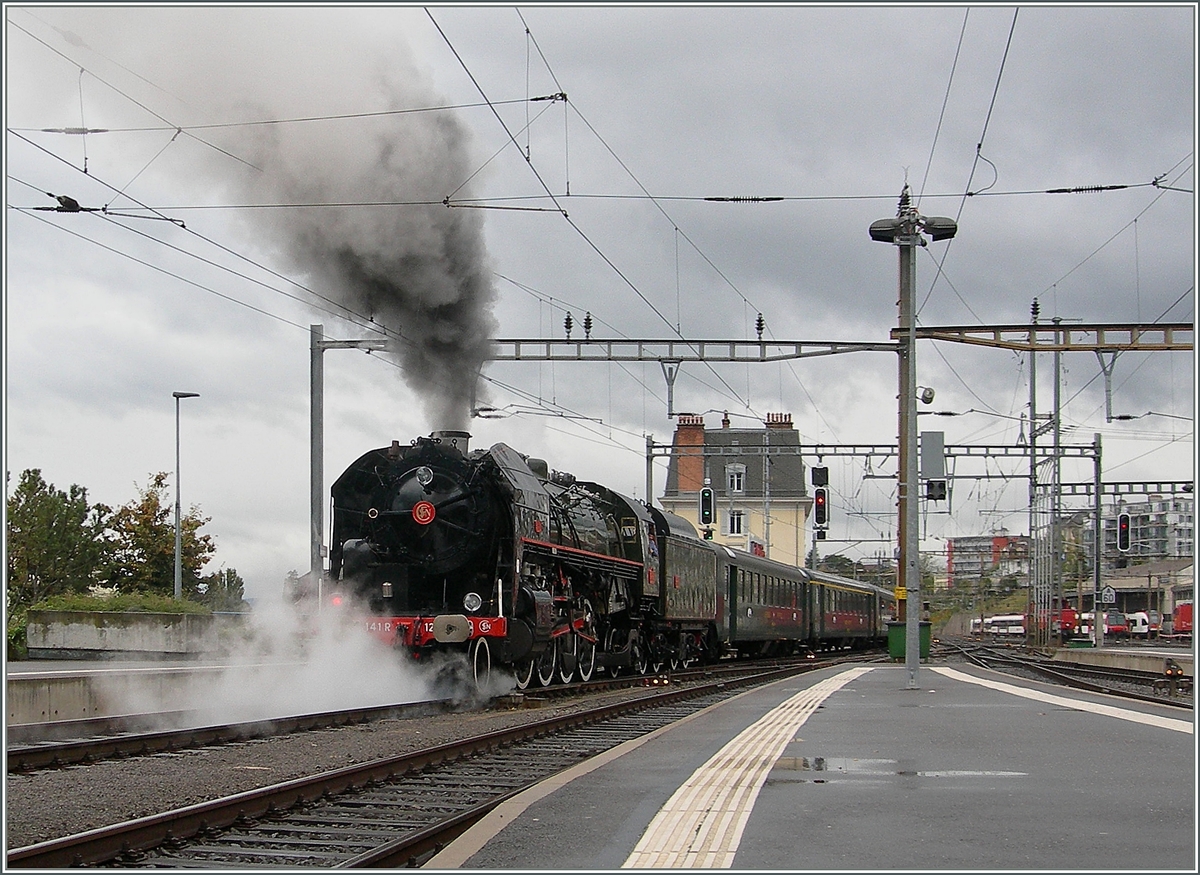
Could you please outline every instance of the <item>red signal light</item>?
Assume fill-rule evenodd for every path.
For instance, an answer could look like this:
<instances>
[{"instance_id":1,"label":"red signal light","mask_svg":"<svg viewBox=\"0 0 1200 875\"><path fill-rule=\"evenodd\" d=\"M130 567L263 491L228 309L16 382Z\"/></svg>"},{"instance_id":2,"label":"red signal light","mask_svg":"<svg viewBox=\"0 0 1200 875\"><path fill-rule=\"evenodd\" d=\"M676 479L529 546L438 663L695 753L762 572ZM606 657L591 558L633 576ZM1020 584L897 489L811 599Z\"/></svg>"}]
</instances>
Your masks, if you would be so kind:
<instances>
[{"instance_id":1,"label":"red signal light","mask_svg":"<svg viewBox=\"0 0 1200 875\"><path fill-rule=\"evenodd\" d=\"M827 522L827 491L824 487L819 487L814 490L814 521L817 526L824 526Z\"/></svg>"},{"instance_id":2,"label":"red signal light","mask_svg":"<svg viewBox=\"0 0 1200 875\"><path fill-rule=\"evenodd\" d=\"M1129 513L1122 512L1118 514L1117 523L1117 547L1120 552L1128 552L1131 546L1130 529L1131 522Z\"/></svg>"}]
</instances>

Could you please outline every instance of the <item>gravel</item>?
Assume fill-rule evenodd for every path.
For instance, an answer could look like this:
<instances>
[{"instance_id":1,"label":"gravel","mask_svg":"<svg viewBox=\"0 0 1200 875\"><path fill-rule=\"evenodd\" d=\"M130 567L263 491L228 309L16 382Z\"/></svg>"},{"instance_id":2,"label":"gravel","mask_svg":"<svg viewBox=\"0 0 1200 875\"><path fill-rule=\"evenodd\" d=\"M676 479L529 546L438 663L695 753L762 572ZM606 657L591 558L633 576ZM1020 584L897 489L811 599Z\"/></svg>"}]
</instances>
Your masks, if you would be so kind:
<instances>
[{"instance_id":1,"label":"gravel","mask_svg":"<svg viewBox=\"0 0 1200 875\"><path fill-rule=\"evenodd\" d=\"M6 850L13 849L342 767L390 757L596 706L599 700L594 696L540 706L461 712L383 721L224 745L6 776ZM642 688L601 695L603 701L648 695Z\"/></svg>"}]
</instances>

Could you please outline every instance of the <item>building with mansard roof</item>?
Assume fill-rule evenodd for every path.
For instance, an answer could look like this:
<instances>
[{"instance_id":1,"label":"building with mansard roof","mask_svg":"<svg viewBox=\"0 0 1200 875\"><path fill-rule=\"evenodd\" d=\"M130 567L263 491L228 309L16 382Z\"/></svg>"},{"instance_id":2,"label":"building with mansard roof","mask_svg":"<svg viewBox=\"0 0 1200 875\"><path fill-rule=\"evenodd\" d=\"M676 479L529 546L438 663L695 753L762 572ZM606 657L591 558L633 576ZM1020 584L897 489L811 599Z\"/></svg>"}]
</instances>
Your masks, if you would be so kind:
<instances>
[{"instance_id":1,"label":"building with mansard roof","mask_svg":"<svg viewBox=\"0 0 1200 875\"><path fill-rule=\"evenodd\" d=\"M669 461L665 492L660 501L664 509L692 522L701 533L710 528L713 541L794 565L802 565L808 550L806 529L813 502L806 487L806 468L800 456L800 440L789 413L768 414L761 428L734 428L727 414L722 418L720 429L707 429L703 415L679 414ZM711 527L699 524L699 495L706 482L715 492L715 518Z\"/></svg>"}]
</instances>

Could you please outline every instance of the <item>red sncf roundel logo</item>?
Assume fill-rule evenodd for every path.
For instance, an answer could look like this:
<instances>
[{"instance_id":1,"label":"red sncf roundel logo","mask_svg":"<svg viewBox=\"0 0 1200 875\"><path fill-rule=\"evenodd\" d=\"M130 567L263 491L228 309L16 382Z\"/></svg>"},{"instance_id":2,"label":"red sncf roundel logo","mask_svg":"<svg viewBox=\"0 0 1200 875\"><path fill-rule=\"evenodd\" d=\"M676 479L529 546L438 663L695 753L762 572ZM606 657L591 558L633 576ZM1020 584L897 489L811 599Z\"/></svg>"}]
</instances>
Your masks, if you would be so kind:
<instances>
[{"instance_id":1,"label":"red sncf roundel logo","mask_svg":"<svg viewBox=\"0 0 1200 875\"><path fill-rule=\"evenodd\" d=\"M415 522L421 525L427 525L432 522L436 515L436 510L433 504L426 500L422 500L415 504L412 510L412 516Z\"/></svg>"}]
</instances>

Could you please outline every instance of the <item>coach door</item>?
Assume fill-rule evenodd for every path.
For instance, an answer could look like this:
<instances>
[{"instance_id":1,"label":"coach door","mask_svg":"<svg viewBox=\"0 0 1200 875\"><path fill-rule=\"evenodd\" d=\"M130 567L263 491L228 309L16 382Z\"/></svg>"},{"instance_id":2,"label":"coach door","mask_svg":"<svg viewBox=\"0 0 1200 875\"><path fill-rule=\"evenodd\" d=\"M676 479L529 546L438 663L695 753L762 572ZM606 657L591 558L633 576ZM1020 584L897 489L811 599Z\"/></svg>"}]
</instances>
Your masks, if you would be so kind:
<instances>
[{"instance_id":1,"label":"coach door","mask_svg":"<svg viewBox=\"0 0 1200 875\"><path fill-rule=\"evenodd\" d=\"M732 646L737 636L737 619L739 611L738 590L739 569L731 563L727 566L728 577L727 583L728 587L727 614L729 623L729 641Z\"/></svg>"}]
</instances>

